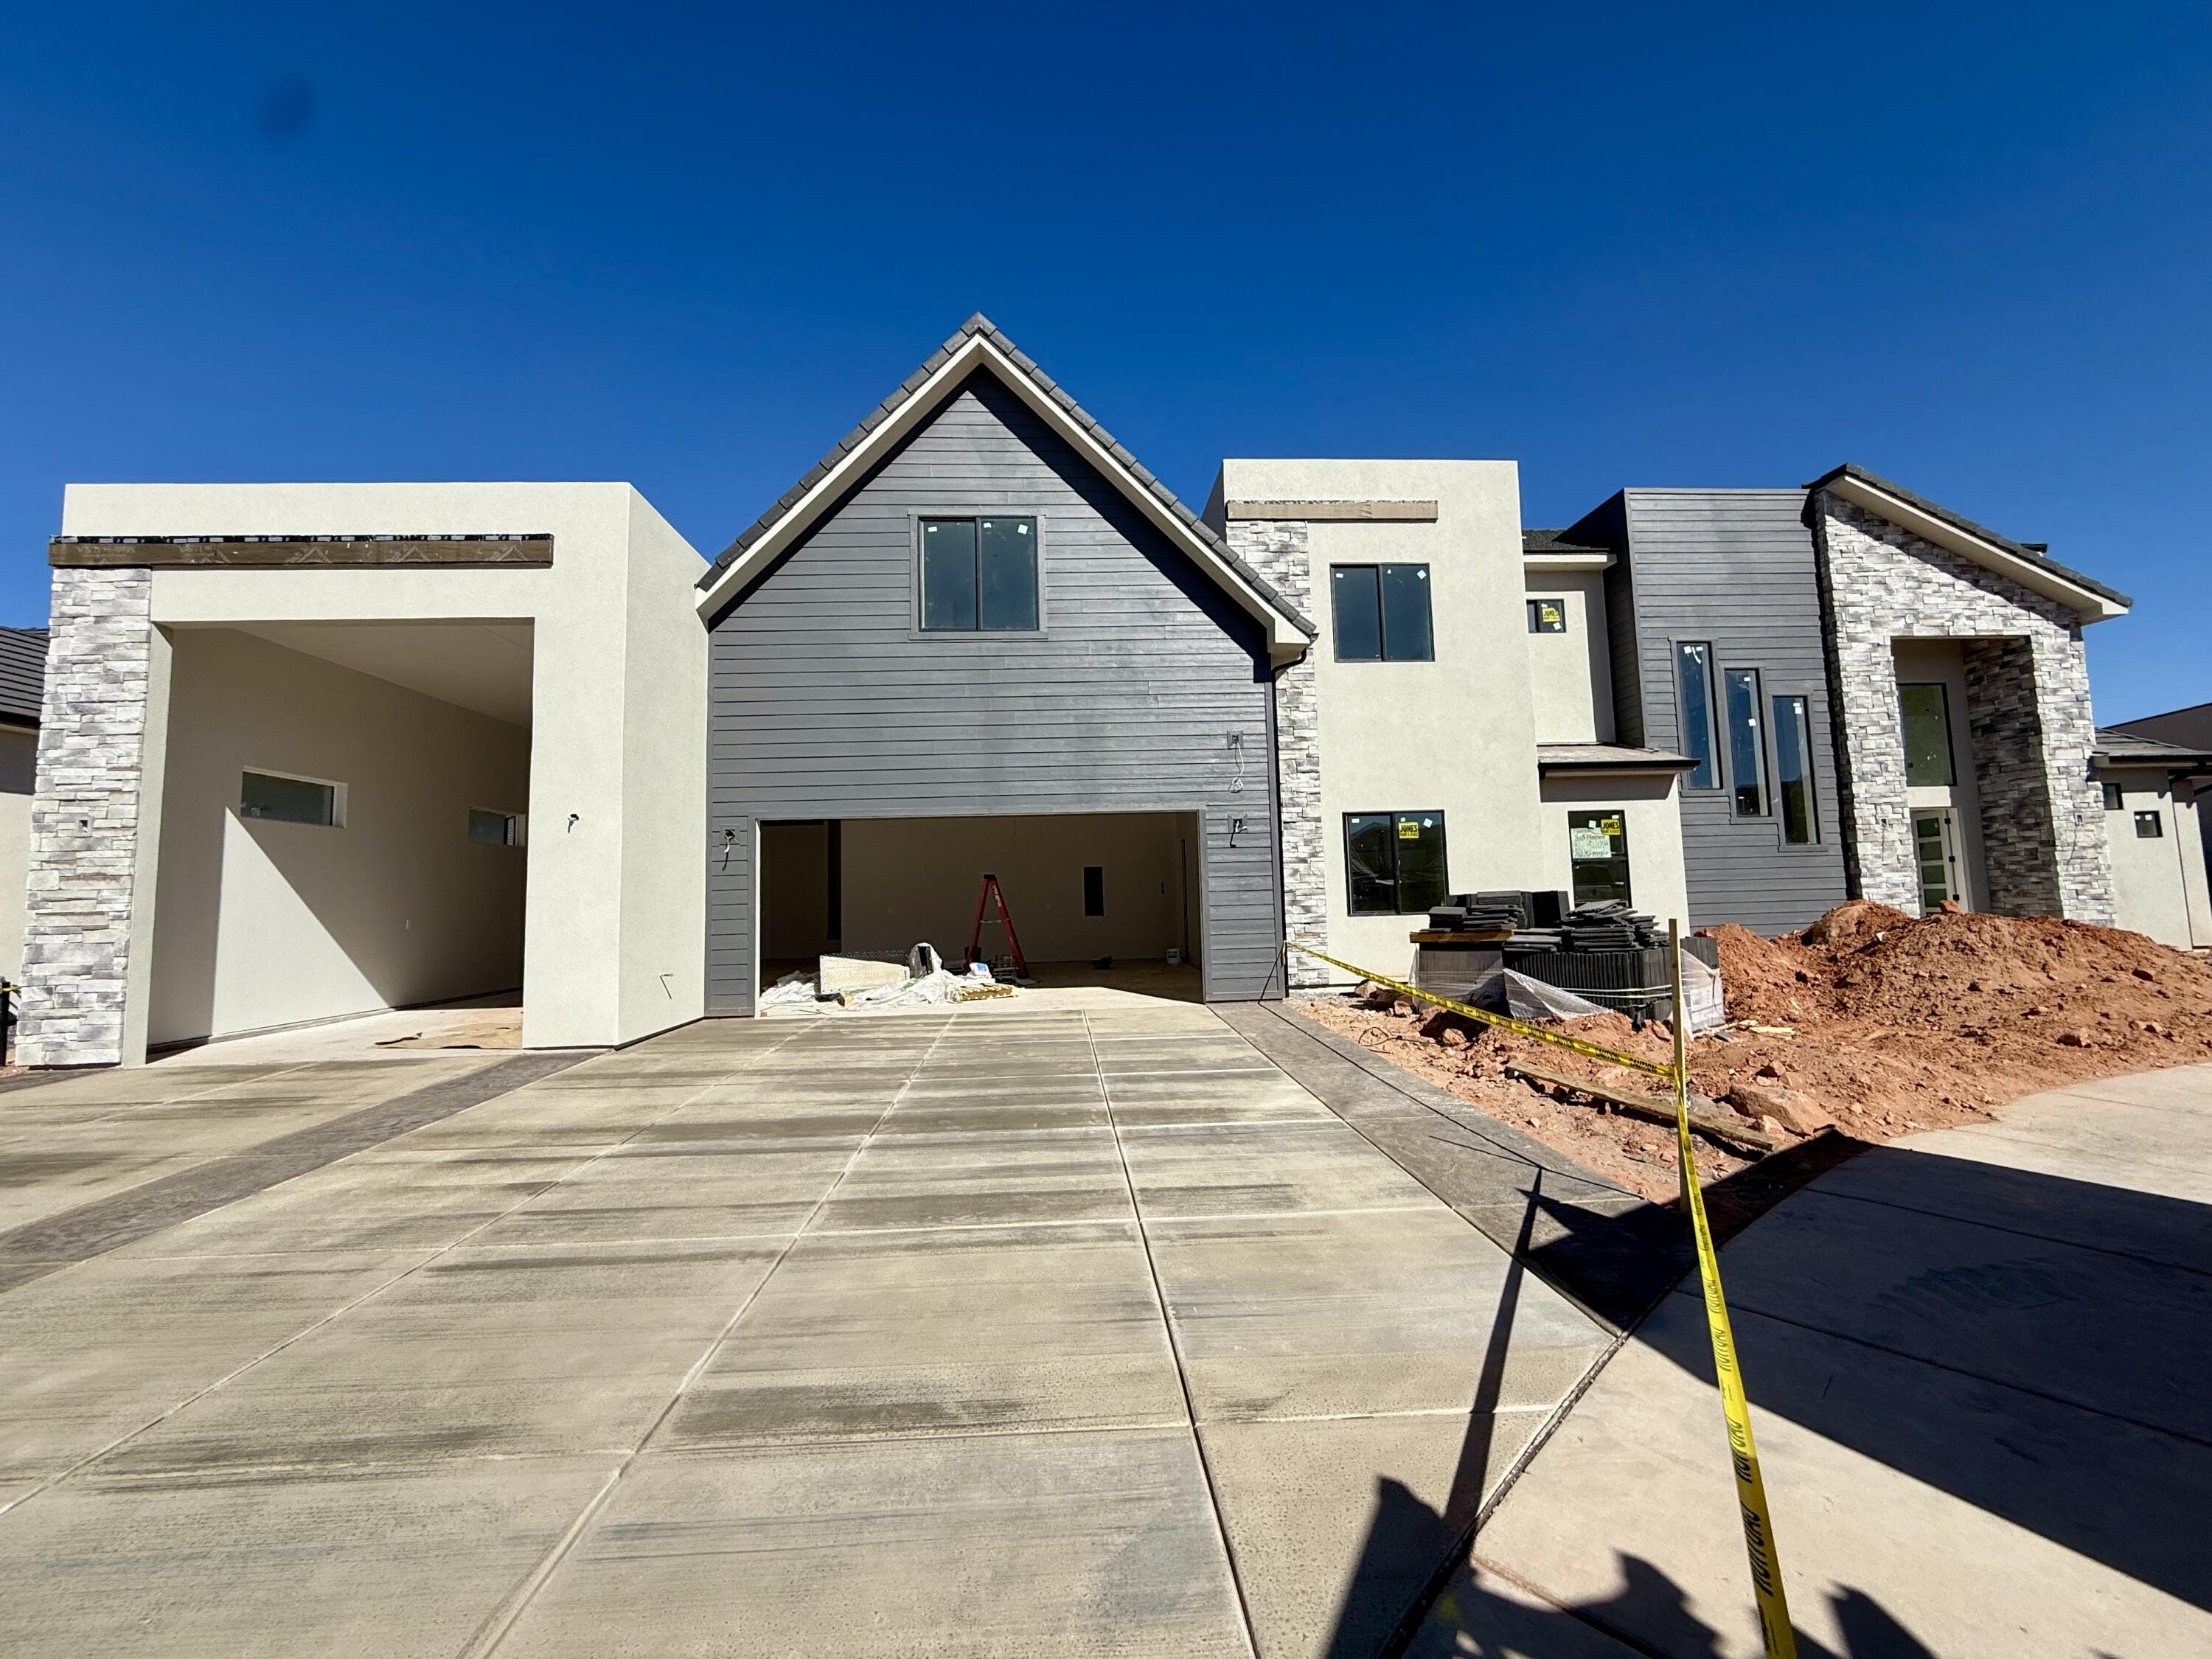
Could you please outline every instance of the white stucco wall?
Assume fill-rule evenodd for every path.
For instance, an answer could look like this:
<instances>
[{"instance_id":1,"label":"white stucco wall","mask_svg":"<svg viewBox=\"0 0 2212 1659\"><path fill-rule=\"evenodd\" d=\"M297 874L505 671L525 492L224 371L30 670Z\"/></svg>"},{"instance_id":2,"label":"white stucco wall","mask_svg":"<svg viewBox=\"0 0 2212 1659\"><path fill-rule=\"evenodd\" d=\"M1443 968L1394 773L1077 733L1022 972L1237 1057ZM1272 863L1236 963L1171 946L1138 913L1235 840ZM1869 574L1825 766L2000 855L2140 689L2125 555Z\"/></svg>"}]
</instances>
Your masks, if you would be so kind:
<instances>
[{"instance_id":1,"label":"white stucco wall","mask_svg":"<svg viewBox=\"0 0 2212 1659\"><path fill-rule=\"evenodd\" d=\"M1443 811L1450 890L1540 887L1550 880L1534 762L1537 726L1526 619L1517 467L1507 460L1225 460L1215 492L1222 501L1436 501L1434 522L1311 521L1309 532L1319 737L1322 836L1328 938L1334 955L1389 973L1407 971L1418 916L1354 917L1348 913L1343 824L1346 813L1420 810ZM1329 566L1367 562L1423 562L1431 566L1433 662L1338 662L1334 654Z\"/></svg>"},{"instance_id":2,"label":"white stucco wall","mask_svg":"<svg viewBox=\"0 0 2212 1659\"><path fill-rule=\"evenodd\" d=\"M1615 731L1601 572L1560 573L1531 570L1525 573L1525 599L1559 599L1564 605L1565 632L1558 634L1525 634L1537 742L1549 743L1613 742Z\"/></svg>"},{"instance_id":3,"label":"white stucco wall","mask_svg":"<svg viewBox=\"0 0 2212 1659\"><path fill-rule=\"evenodd\" d=\"M148 1040L158 1046L514 988L521 982L525 849L472 843L466 836L470 808L520 811L528 796L529 735L522 729L231 629L179 628L171 634L170 733L164 773ZM245 769L318 779L344 786L343 824L333 827L242 817L238 810Z\"/></svg>"},{"instance_id":4,"label":"white stucco wall","mask_svg":"<svg viewBox=\"0 0 2212 1659\"><path fill-rule=\"evenodd\" d=\"M2115 925L2184 949L2212 944L2212 901L2208 901L2204 860L2196 802L2189 798L2177 800L2163 769L2101 771L2100 778L2120 787L2122 805L2102 813L2115 877ZM2153 839L2138 836L2134 818L2138 811L2158 812L2165 833Z\"/></svg>"},{"instance_id":5,"label":"white stucco wall","mask_svg":"<svg viewBox=\"0 0 2212 1659\"><path fill-rule=\"evenodd\" d=\"M528 1046L598 1046L629 1041L698 1016L703 1008L705 642L691 589L704 564L626 483L489 483L429 484L72 485L64 498L65 535L553 534L555 557L550 568L201 568L156 572L151 604L157 625L351 620L466 619L531 623L535 635L524 1038Z\"/></svg>"},{"instance_id":6,"label":"white stucco wall","mask_svg":"<svg viewBox=\"0 0 2212 1659\"><path fill-rule=\"evenodd\" d=\"M1572 868L1567 823L1570 808L1619 808L1624 815L1628 849L1632 904L1663 923L1673 918L1689 925L1676 776L1673 775L1625 775L1608 776L1554 775L1542 781L1542 811L1547 860L1542 881L1531 884L1572 891Z\"/></svg>"},{"instance_id":7,"label":"white stucco wall","mask_svg":"<svg viewBox=\"0 0 2212 1659\"><path fill-rule=\"evenodd\" d=\"M26 919L26 893L30 845L30 823L37 733L31 729L0 726L0 976L12 982L19 981Z\"/></svg>"}]
</instances>

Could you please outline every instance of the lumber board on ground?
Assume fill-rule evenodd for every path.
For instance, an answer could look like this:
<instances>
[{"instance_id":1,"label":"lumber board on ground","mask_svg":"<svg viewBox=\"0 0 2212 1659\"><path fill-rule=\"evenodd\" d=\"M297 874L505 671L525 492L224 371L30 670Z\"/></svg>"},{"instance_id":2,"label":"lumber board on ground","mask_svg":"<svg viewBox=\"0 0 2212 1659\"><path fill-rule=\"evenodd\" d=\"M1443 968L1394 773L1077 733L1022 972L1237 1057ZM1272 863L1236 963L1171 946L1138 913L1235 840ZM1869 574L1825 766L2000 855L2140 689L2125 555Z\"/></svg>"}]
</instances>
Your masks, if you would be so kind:
<instances>
[{"instance_id":1,"label":"lumber board on ground","mask_svg":"<svg viewBox=\"0 0 2212 1659\"><path fill-rule=\"evenodd\" d=\"M1607 1102L1647 1120L1671 1126L1676 1121L1673 1103L1619 1090L1526 1062L1513 1061L1506 1066L1507 1074L1580 1092ZM1720 1120L1693 1109L1689 1115L1691 1129L1715 1140L1748 1147L1763 1154L1772 1152L1781 1144L1776 1138L1757 1128Z\"/></svg>"}]
</instances>

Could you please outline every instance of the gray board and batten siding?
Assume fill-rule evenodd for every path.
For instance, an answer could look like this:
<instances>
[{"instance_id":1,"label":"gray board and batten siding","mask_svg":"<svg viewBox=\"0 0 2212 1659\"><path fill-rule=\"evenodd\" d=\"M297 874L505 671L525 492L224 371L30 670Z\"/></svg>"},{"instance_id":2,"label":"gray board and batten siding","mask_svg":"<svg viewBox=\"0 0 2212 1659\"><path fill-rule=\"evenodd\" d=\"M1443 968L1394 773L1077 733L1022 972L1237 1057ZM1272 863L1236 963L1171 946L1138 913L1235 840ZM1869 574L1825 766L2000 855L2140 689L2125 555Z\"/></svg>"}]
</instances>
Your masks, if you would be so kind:
<instances>
[{"instance_id":1,"label":"gray board and batten siding","mask_svg":"<svg viewBox=\"0 0 2212 1659\"><path fill-rule=\"evenodd\" d=\"M1686 753L1675 683L1675 645L1681 641L1711 642L1723 785L1729 785L1722 674L1732 667L1759 670L1768 817L1737 817L1731 787L1680 790L1680 818L1691 926L1706 927L1731 921L1769 934L1803 927L1847 896L1816 550L1803 520L1803 489L1626 489L1562 534L1566 540L1612 548L1618 561L1605 580L1620 742ZM1773 698L1803 695L1812 729L1816 842L1786 845L1778 808Z\"/></svg>"},{"instance_id":2,"label":"gray board and batten siding","mask_svg":"<svg viewBox=\"0 0 2212 1659\"><path fill-rule=\"evenodd\" d=\"M755 853L760 821L1193 811L1203 821L1192 877L1200 884L1203 988L1209 1000L1281 994L1272 681L1261 628L994 374L979 371L714 617L711 627L708 997L710 1013L750 1013L756 989ZM1041 629L1035 633L922 633L917 626L915 538L924 515L1031 514L1037 520Z\"/></svg>"}]
</instances>

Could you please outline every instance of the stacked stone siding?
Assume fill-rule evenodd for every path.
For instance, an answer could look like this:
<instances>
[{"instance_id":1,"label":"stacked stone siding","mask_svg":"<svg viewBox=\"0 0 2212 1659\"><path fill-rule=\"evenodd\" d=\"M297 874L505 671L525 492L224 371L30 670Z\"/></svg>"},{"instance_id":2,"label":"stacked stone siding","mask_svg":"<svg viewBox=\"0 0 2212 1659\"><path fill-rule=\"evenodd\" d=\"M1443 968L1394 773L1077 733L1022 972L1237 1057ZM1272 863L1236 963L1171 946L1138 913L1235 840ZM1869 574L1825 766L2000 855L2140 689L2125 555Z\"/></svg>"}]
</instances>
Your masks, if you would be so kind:
<instances>
[{"instance_id":1,"label":"stacked stone siding","mask_svg":"<svg viewBox=\"0 0 2212 1659\"><path fill-rule=\"evenodd\" d=\"M51 627L32 817L20 1057L31 1066L115 1064L124 1058L125 994L140 835L141 781L147 730L152 636L149 569L57 568L53 572Z\"/></svg>"},{"instance_id":2,"label":"stacked stone siding","mask_svg":"<svg viewBox=\"0 0 2212 1659\"><path fill-rule=\"evenodd\" d=\"M1907 798L1893 640L1945 637L1963 641L1991 908L2016 914L2052 914L2104 924L2112 920L2112 881L2100 795L2087 767L2094 740L2087 669L2077 617L2065 607L1822 490L1811 503L1826 620L1832 700L1839 720L1838 780L1850 882L1858 895L1917 911L1919 889Z\"/></svg>"},{"instance_id":3,"label":"stacked stone siding","mask_svg":"<svg viewBox=\"0 0 2212 1659\"><path fill-rule=\"evenodd\" d=\"M1328 939L1324 838L1320 806L1320 764L1315 658L1312 652L1275 675L1276 740L1285 928L1289 938L1319 942ZM1237 520L1228 524L1227 538L1231 550L1258 572L1300 613L1312 616L1309 526L1303 520ZM1288 983L1294 989L1328 984L1332 970L1311 958L1291 953Z\"/></svg>"}]
</instances>

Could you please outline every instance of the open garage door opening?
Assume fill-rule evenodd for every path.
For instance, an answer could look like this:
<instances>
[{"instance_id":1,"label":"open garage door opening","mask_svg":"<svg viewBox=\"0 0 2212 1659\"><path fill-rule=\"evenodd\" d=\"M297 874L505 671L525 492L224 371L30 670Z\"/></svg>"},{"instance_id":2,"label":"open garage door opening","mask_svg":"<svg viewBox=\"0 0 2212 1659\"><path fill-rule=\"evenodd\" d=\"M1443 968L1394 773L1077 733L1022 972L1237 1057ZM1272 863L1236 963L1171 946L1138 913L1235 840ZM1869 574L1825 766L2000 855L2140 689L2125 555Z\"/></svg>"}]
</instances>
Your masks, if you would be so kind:
<instances>
[{"instance_id":1,"label":"open garage door opening","mask_svg":"<svg viewBox=\"0 0 2212 1659\"><path fill-rule=\"evenodd\" d=\"M533 828L529 820L533 633L528 622L260 623L173 629L148 1033L149 1047L173 1048L398 1009L462 1006L469 1017L425 1021L421 1046L519 1047L524 992L525 907Z\"/></svg>"},{"instance_id":2,"label":"open garage door opening","mask_svg":"<svg viewBox=\"0 0 2212 1659\"><path fill-rule=\"evenodd\" d=\"M1205 948L1199 826L1194 812L1132 813L763 821L760 825L760 990L793 971L811 976L822 953L898 954L926 941L957 971L971 944L986 875L996 876L1032 979L1046 990L1085 988L1199 1001ZM1006 977L1013 951L994 904L987 908L977 954Z\"/></svg>"}]
</instances>

